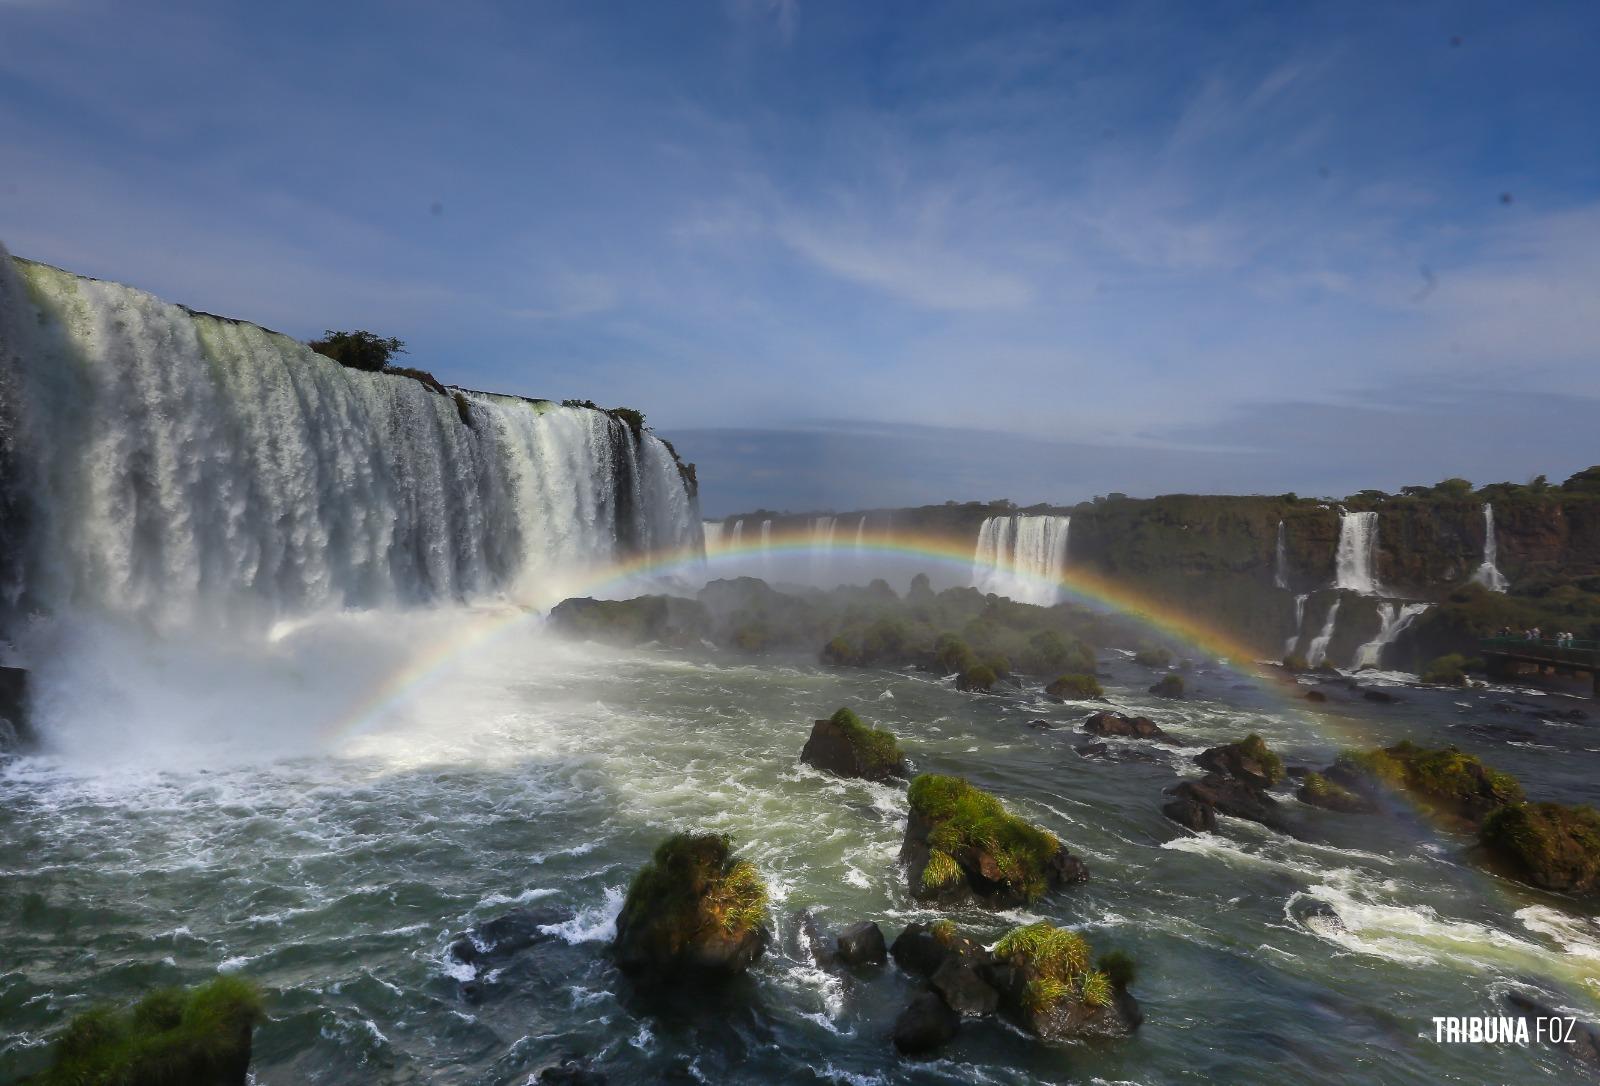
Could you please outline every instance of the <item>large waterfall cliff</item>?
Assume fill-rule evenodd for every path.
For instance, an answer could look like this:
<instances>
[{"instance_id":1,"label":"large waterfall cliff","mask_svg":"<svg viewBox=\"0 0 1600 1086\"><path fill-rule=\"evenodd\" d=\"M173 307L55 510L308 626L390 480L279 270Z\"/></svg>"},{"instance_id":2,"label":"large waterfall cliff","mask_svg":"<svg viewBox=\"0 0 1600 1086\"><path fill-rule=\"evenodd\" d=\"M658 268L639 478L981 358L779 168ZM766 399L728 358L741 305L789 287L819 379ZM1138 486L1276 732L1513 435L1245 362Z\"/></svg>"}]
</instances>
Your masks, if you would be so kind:
<instances>
[{"instance_id":1,"label":"large waterfall cliff","mask_svg":"<svg viewBox=\"0 0 1600 1086\"><path fill-rule=\"evenodd\" d=\"M134 289L11 257L0 248L0 587L11 615L68 609L135 616L158 627L255 624L323 610L412 605L499 595L538 603L586 572L639 552L693 550L701 541L695 489L668 446L649 432L600 410L452 389L442 392L408 376L348 370L287 337L254 325L191 311Z\"/></svg>"}]
</instances>

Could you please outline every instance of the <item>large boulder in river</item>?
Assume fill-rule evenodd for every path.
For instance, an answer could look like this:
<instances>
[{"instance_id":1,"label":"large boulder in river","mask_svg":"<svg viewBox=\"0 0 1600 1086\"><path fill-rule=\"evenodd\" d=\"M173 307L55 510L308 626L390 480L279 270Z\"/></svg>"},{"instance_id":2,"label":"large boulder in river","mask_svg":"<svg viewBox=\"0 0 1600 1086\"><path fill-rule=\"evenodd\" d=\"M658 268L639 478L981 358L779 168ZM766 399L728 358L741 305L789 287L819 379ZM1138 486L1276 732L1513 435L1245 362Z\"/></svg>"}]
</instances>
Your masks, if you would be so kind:
<instances>
[{"instance_id":1,"label":"large boulder in river","mask_svg":"<svg viewBox=\"0 0 1600 1086\"><path fill-rule=\"evenodd\" d=\"M973 897L985 904L1004 907L1026 904L1063 885L1087 878L1087 866L1068 851L1054 835L1008 812L999 800L959 777L925 774L914 779L908 791L910 807L901 858L907 864L911 893L920 900L951 902Z\"/></svg>"},{"instance_id":2,"label":"large boulder in river","mask_svg":"<svg viewBox=\"0 0 1600 1086\"><path fill-rule=\"evenodd\" d=\"M1257 734L1251 733L1245 739L1226 745L1209 748L1193 759L1197 765L1212 772L1232 776L1260 788L1267 788L1284 779L1285 774L1282 761Z\"/></svg>"},{"instance_id":3,"label":"large boulder in river","mask_svg":"<svg viewBox=\"0 0 1600 1086\"><path fill-rule=\"evenodd\" d=\"M1600 896L1600 811L1590 806L1549 803L1522 803L1501 807L1486 818L1480 830L1480 840L1492 860L1512 875L1546 890L1590 897Z\"/></svg>"},{"instance_id":4,"label":"large boulder in river","mask_svg":"<svg viewBox=\"0 0 1600 1086\"><path fill-rule=\"evenodd\" d=\"M869 921L862 921L844 929L837 935L834 951L834 959L846 965L854 966L884 963L887 959L887 947L885 938L877 923Z\"/></svg>"},{"instance_id":5,"label":"large boulder in river","mask_svg":"<svg viewBox=\"0 0 1600 1086\"><path fill-rule=\"evenodd\" d=\"M960 1016L946 1004L936 992L925 991L915 997L897 1019L893 1029L893 1041L898 1051L905 1055L918 1056L927 1054L942 1046L954 1037L960 1025Z\"/></svg>"},{"instance_id":6,"label":"large boulder in river","mask_svg":"<svg viewBox=\"0 0 1600 1086\"><path fill-rule=\"evenodd\" d=\"M1404 741L1387 748L1343 752L1322 776L1347 789L1374 798L1388 791L1404 791L1417 803L1437 813L1475 824L1493 811L1506 805L1521 803L1525 797L1516 779L1453 747L1429 749Z\"/></svg>"},{"instance_id":7,"label":"large boulder in river","mask_svg":"<svg viewBox=\"0 0 1600 1086\"><path fill-rule=\"evenodd\" d=\"M1131 962L1119 955L1114 966L1092 964L1089 945L1081 935L1042 920L1011 931L994 946L995 963L986 970L986 978L999 993L1001 1006L1009 1017L1043 1040L1058 1043L1089 1037L1119 1037L1133 1032L1142 1022L1144 1016L1126 987L1132 976Z\"/></svg>"},{"instance_id":8,"label":"large boulder in river","mask_svg":"<svg viewBox=\"0 0 1600 1086\"><path fill-rule=\"evenodd\" d=\"M1276 800L1264 791L1242 780L1212 773L1197 781L1185 780L1167 791L1176 798L1211 808L1218 812L1256 822L1274 829L1284 829L1285 822ZM1175 817L1175 804L1170 803L1162 809L1164 814L1193 827L1192 823Z\"/></svg>"},{"instance_id":9,"label":"large boulder in river","mask_svg":"<svg viewBox=\"0 0 1600 1086\"><path fill-rule=\"evenodd\" d=\"M849 708L840 708L828 719L815 721L811 734L801 752L801 761L817 769L844 777L854 777L880 781L908 774L905 760L893 733L867 726Z\"/></svg>"},{"instance_id":10,"label":"large boulder in river","mask_svg":"<svg viewBox=\"0 0 1600 1086\"><path fill-rule=\"evenodd\" d=\"M634 879L617 920L612 956L623 972L648 981L669 982L697 977L725 977L745 971L764 952L770 937L765 924L768 894L753 863L732 857L729 838L724 835L678 833L664 841Z\"/></svg>"},{"instance_id":11,"label":"large boulder in river","mask_svg":"<svg viewBox=\"0 0 1600 1086\"><path fill-rule=\"evenodd\" d=\"M1091 715L1082 726L1082 730L1089 734L1101 737L1135 738L1148 739L1167 744L1177 744L1176 740L1147 717L1139 716L1128 716L1117 712L1103 711Z\"/></svg>"}]
</instances>

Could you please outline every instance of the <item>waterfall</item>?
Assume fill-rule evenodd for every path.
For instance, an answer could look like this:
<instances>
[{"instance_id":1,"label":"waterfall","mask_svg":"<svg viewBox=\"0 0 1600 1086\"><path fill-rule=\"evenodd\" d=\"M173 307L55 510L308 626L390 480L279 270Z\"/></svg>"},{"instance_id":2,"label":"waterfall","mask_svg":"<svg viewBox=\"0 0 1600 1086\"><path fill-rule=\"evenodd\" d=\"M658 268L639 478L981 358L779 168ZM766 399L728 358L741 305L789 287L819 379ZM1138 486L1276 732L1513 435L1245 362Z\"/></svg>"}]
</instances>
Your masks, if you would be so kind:
<instances>
[{"instance_id":1,"label":"waterfall","mask_svg":"<svg viewBox=\"0 0 1600 1086\"><path fill-rule=\"evenodd\" d=\"M723 542L725 527L723 521L703 521L702 526L705 548L708 554L721 548Z\"/></svg>"},{"instance_id":2,"label":"waterfall","mask_svg":"<svg viewBox=\"0 0 1600 1086\"><path fill-rule=\"evenodd\" d=\"M1309 597L1309 594L1299 594L1294 597L1294 631L1287 639L1284 650L1285 655L1292 655L1301 635L1304 619L1305 605Z\"/></svg>"},{"instance_id":3,"label":"waterfall","mask_svg":"<svg viewBox=\"0 0 1600 1086\"><path fill-rule=\"evenodd\" d=\"M859 520L856 528L854 544L855 551L859 553L864 549L864 534L867 521L867 517L864 514Z\"/></svg>"},{"instance_id":4,"label":"waterfall","mask_svg":"<svg viewBox=\"0 0 1600 1086\"><path fill-rule=\"evenodd\" d=\"M1482 562L1471 579L1494 592L1503 593L1508 590L1508 581L1497 568L1497 542L1493 518L1492 503L1486 503L1484 507L1485 541Z\"/></svg>"},{"instance_id":5,"label":"waterfall","mask_svg":"<svg viewBox=\"0 0 1600 1086\"><path fill-rule=\"evenodd\" d=\"M980 526L973 561L973 584L982 591L1005 596L1021 602L1049 605L1057 602L1066 563L1070 516L1017 515L986 518Z\"/></svg>"},{"instance_id":6,"label":"waterfall","mask_svg":"<svg viewBox=\"0 0 1600 1086\"><path fill-rule=\"evenodd\" d=\"M731 535L731 545L738 548L742 543L742 536L744 525L744 519L736 519L732 526Z\"/></svg>"},{"instance_id":7,"label":"waterfall","mask_svg":"<svg viewBox=\"0 0 1600 1086\"><path fill-rule=\"evenodd\" d=\"M770 541L772 520L766 519L761 522L760 535L762 549L766 550L770 549Z\"/></svg>"},{"instance_id":8,"label":"waterfall","mask_svg":"<svg viewBox=\"0 0 1600 1086\"><path fill-rule=\"evenodd\" d=\"M1383 649L1390 644L1420 615L1428 609L1429 605L1425 603L1405 603L1389 602L1379 605L1380 629L1374 639L1360 646L1355 654L1353 665L1357 669L1370 666L1375 667L1380 666Z\"/></svg>"},{"instance_id":9,"label":"waterfall","mask_svg":"<svg viewBox=\"0 0 1600 1086\"><path fill-rule=\"evenodd\" d=\"M1364 512L1340 512L1340 532L1336 555L1336 574L1335 587L1367 595L1376 595L1380 592L1376 577L1377 513L1372 511Z\"/></svg>"},{"instance_id":10,"label":"waterfall","mask_svg":"<svg viewBox=\"0 0 1600 1086\"><path fill-rule=\"evenodd\" d=\"M1306 659L1308 664L1313 667L1319 666L1325 659L1328 646L1335 632L1337 616L1342 600L1336 596L1326 615L1323 627L1309 645Z\"/></svg>"},{"instance_id":11,"label":"waterfall","mask_svg":"<svg viewBox=\"0 0 1600 1086\"><path fill-rule=\"evenodd\" d=\"M1276 539L1274 583L1278 589L1288 589L1287 555L1285 525L1284 521L1280 519L1277 525Z\"/></svg>"},{"instance_id":12,"label":"waterfall","mask_svg":"<svg viewBox=\"0 0 1600 1086\"><path fill-rule=\"evenodd\" d=\"M566 582L632 553L697 548L704 537L696 502L671 452L659 439L601 411L460 390L442 395L410 377L348 370L289 338L253 325L190 311L134 289L11 258L0 248L0 374L8 466L0 492L17 500L27 539L1 542L23 568L27 607L134 616L158 628L210 625L247 627L320 611L413 605L505 595L544 602Z\"/></svg>"}]
</instances>

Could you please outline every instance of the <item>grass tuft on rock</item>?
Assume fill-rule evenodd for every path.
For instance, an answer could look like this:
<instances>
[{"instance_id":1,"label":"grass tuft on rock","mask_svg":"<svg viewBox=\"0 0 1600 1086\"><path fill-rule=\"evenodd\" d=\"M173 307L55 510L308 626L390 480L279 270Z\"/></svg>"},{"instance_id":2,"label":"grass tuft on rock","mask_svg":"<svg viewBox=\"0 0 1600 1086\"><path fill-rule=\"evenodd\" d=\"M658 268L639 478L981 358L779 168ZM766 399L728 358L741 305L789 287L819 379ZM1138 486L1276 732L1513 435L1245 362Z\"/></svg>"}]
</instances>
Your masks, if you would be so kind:
<instances>
[{"instance_id":1,"label":"grass tuft on rock","mask_svg":"<svg viewBox=\"0 0 1600 1086\"><path fill-rule=\"evenodd\" d=\"M934 893L951 888L959 884L964 877L961 867L948 853L934 848L930 853L921 878L921 886L925 892Z\"/></svg>"},{"instance_id":2,"label":"grass tuft on rock","mask_svg":"<svg viewBox=\"0 0 1600 1086\"><path fill-rule=\"evenodd\" d=\"M254 985L238 977L220 976L191 990L163 989L149 993L127 1012L99 1006L75 1016L55 1045L52 1066L32 1081L43 1086L135 1086L242 1081L250 1056L252 1029L264 1016L262 997Z\"/></svg>"},{"instance_id":3,"label":"grass tuft on rock","mask_svg":"<svg viewBox=\"0 0 1600 1086\"><path fill-rule=\"evenodd\" d=\"M670 951L676 952L689 943L708 921L732 936L747 932L764 922L769 896L757 869L749 861L733 858L728 835L678 833L666 839L656 849L651 860L640 869L629 889L620 920L624 926L648 923Z\"/></svg>"},{"instance_id":4,"label":"grass tuft on rock","mask_svg":"<svg viewBox=\"0 0 1600 1086\"><path fill-rule=\"evenodd\" d=\"M1256 763L1260 767L1270 783L1275 784L1283 780L1285 776L1285 770L1280 756L1272 750L1257 733L1251 733L1237 744L1240 754Z\"/></svg>"},{"instance_id":5,"label":"grass tuft on rock","mask_svg":"<svg viewBox=\"0 0 1600 1086\"><path fill-rule=\"evenodd\" d=\"M1133 965L1126 955L1108 956L1110 969L1090 967L1090 945L1079 933L1057 927L1049 921L1039 921L1011 930L995 945L993 953L997 959L1022 969L1028 980L1023 999L1028 1009L1035 1014L1045 1014L1064 1000L1076 1000L1094 1008L1109 1006L1117 989L1132 979Z\"/></svg>"},{"instance_id":6,"label":"grass tuft on rock","mask_svg":"<svg viewBox=\"0 0 1600 1086\"><path fill-rule=\"evenodd\" d=\"M944 854L959 865L960 857L988 853L997 867L1000 881L1029 900L1037 900L1048 888L1048 865L1062 847L1055 836L1006 811L999 800L959 777L925 774L914 779L908 791L911 810L929 824L930 866L934 857Z\"/></svg>"}]
</instances>

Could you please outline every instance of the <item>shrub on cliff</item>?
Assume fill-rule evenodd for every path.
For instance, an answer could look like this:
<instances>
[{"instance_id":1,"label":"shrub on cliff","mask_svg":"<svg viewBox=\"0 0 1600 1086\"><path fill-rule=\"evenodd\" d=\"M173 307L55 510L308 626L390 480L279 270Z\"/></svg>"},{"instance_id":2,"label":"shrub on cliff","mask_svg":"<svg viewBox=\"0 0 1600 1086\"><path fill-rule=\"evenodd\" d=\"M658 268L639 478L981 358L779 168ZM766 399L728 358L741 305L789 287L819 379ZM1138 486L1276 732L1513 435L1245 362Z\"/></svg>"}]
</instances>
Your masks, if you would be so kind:
<instances>
[{"instance_id":1,"label":"shrub on cliff","mask_svg":"<svg viewBox=\"0 0 1600 1086\"><path fill-rule=\"evenodd\" d=\"M905 759L895 736L890 732L865 725L852 710L842 707L826 720L817 720L801 754L802 761L817 768L843 776L879 780L905 775Z\"/></svg>"},{"instance_id":2,"label":"shrub on cliff","mask_svg":"<svg viewBox=\"0 0 1600 1086\"><path fill-rule=\"evenodd\" d=\"M170 1084L241 1086L246 1082L254 1026L263 1016L262 998L254 986L239 978L222 976L191 990L164 989L151 992L126 1012L105 1008L92 1009L75 1016L55 1045L51 1067L33 1080L41 1086L166 1086Z\"/></svg>"},{"instance_id":3,"label":"shrub on cliff","mask_svg":"<svg viewBox=\"0 0 1600 1086\"><path fill-rule=\"evenodd\" d=\"M823 663L835 666L855 666L859 661L859 656L846 639L841 636L835 636L822 649L820 656Z\"/></svg>"},{"instance_id":4,"label":"shrub on cliff","mask_svg":"<svg viewBox=\"0 0 1600 1086\"><path fill-rule=\"evenodd\" d=\"M310 349L347 367L369 372L380 372L386 369L393 356L405 352L405 342L396 338L385 338L364 330L350 331L336 331L328 328L323 339L311 341L307 344Z\"/></svg>"},{"instance_id":5,"label":"shrub on cliff","mask_svg":"<svg viewBox=\"0 0 1600 1086\"><path fill-rule=\"evenodd\" d=\"M1518 877L1549 891L1587 895L1600 895L1600 812L1593 807L1550 803L1516 803L1499 808L1486 818L1480 830L1480 840L1491 856Z\"/></svg>"},{"instance_id":6,"label":"shrub on cliff","mask_svg":"<svg viewBox=\"0 0 1600 1086\"><path fill-rule=\"evenodd\" d=\"M1084 865L1069 854L1054 835L1008 812L998 799L958 777L925 774L915 778L908 791L910 807L903 857L908 860L912 894L922 898L939 898L969 890L984 898L1014 903L1031 902L1062 883L1085 877Z\"/></svg>"},{"instance_id":7,"label":"shrub on cliff","mask_svg":"<svg viewBox=\"0 0 1600 1086\"><path fill-rule=\"evenodd\" d=\"M1067 700L1090 700L1103 698L1103 689L1095 676L1087 674L1068 674L1060 676L1046 687L1045 693L1050 696Z\"/></svg>"},{"instance_id":8,"label":"shrub on cliff","mask_svg":"<svg viewBox=\"0 0 1600 1086\"><path fill-rule=\"evenodd\" d=\"M663 841L633 881L619 915L612 947L617 965L623 972L660 981L671 981L694 975L724 976L742 972L764 952L768 938L765 926L768 892L753 863L734 858L727 835L677 833Z\"/></svg>"}]
</instances>

